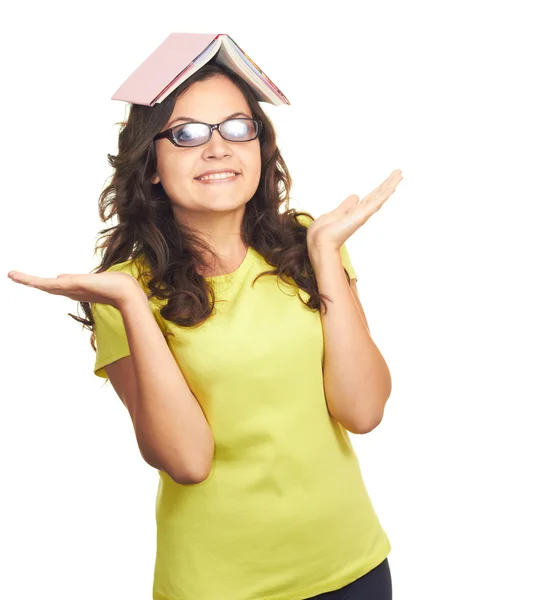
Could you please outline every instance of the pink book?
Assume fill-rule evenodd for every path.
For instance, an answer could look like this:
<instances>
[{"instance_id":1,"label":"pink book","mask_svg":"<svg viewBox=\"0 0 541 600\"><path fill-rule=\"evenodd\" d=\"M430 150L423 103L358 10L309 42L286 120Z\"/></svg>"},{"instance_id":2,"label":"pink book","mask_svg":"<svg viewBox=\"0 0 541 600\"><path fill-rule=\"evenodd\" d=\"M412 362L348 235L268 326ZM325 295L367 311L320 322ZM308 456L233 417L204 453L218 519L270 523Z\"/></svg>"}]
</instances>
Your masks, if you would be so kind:
<instances>
[{"instance_id":1,"label":"pink book","mask_svg":"<svg viewBox=\"0 0 541 600\"><path fill-rule=\"evenodd\" d=\"M274 105L291 104L280 90L236 43L228 34L204 33L180 33L176 32L169 35L120 86L111 99L125 101L135 104L151 106L164 100L168 95L212 58L216 56L216 61L232 69L250 85L260 102L267 102Z\"/></svg>"}]
</instances>

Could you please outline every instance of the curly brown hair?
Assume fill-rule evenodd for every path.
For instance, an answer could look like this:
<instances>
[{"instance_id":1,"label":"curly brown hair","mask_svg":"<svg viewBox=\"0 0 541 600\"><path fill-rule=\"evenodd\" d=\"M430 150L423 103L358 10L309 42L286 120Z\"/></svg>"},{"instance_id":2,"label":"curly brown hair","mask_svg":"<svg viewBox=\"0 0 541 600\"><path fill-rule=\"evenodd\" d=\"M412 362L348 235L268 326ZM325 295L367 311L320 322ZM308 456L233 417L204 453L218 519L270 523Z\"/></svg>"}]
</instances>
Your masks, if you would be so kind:
<instances>
[{"instance_id":1,"label":"curly brown hair","mask_svg":"<svg viewBox=\"0 0 541 600\"><path fill-rule=\"evenodd\" d=\"M308 294L309 299L306 303L297 291L299 298L310 309L319 311L329 297L319 293L313 268L310 262L306 243L307 223L315 219L310 213L297 211L288 206L292 179L276 142L276 134L272 123L261 107L251 87L231 69L211 60L179 86L162 102L151 107L131 104L127 121L121 123L117 155L107 154L109 163L114 169L110 184L101 192L99 199L99 216L104 223L116 215L118 224L100 231L94 252L103 251L101 262L91 273L101 273L120 263L130 260L145 267L137 278L147 293L148 299L156 298L161 301L160 316L182 327L193 327L201 324L212 314L216 300L212 284L199 274L201 265L207 268L211 261L206 261L204 251L221 267L223 262L196 232L174 218L171 203L160 183L154 184L150 181L156 171L157 163L153 139L170 118L177 99L193 83L224 74L239 87L251 108L254 119L260 119L263 124L260 136L261 176L256 192L246 206L241 228L242 240L257 251L274 269L259 273L252 284L262 275L276 275L289 284L293 283ZM91 331L91 347L96 350L93 318L89 302L79 302L86 316L69 315ZM351 278L344 267L348 282Z\"/></svg>"}]
</instances>

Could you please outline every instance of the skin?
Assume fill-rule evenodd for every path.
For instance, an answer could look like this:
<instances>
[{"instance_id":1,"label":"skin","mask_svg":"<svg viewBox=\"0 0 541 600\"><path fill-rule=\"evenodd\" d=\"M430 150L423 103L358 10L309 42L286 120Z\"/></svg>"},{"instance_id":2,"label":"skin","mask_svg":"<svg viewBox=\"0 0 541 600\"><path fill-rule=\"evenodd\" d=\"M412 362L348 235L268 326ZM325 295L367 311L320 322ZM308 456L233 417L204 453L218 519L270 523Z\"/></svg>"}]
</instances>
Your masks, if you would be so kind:
<instances>
[{"instance_id":1,"label":"skin","mask_svg":"<svg viewBox=\"0 0 541 600\"><path fill-rule=\"evenodd\" d=\"M260 138L247 142L231 142L224 139L215 128L210 140L205 144L191 148L177 147L166 139L156 140L157 171L151 183L160 182L171 201L174 218L196 230L217 252L233 270L241 263L247 253L247 245L242 241L240 231L246 204L253 196L259 184L261 172ZM164 131L171 127L170 123L177 117L182 115L210 124L219 123L232 114L241 111L253 118L250 108L239 88L225 76L217 76L208 80L194 83L177 100L168 122L161 130ZM229 184L204 185L193 178L210 169L230 168L241 172L237 181Z\"/></svg>"},{"instance_id":2,"label":"skin","mask_svg":"<svg viewBox=\"0 0 541 600\"><path fill-rule=\"evenodd\" d=\"M333 210L320 216L309 225L307 233L307 244L309 252L320 252L326 249L332 252L337 252L340 248L350 237L356 231L375 213L376 213L395 191L397 186L403 179L401 170L397 169L392 171L388 178L361 200L357 194L350 195Z\"/></svg>"}]
</instances>

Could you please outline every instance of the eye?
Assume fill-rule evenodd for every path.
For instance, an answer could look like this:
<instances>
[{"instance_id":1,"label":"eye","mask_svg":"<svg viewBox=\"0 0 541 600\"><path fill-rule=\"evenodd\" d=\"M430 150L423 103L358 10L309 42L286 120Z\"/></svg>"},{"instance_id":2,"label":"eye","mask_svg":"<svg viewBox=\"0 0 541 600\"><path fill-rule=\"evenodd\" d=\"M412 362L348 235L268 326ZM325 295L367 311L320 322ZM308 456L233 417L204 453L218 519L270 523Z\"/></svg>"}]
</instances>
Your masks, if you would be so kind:
<instances>
[{"instance_id":1,"label":"eye","mask_svg":"<svg viewBox=\"0 0 541 600\"><path fill-rule=\"evenodd\" d=\"M181 142L184 144L203 139L208 136L208 129L205 124L193 123L187 123L180 125L173 130L173 135L177 142Z\"/></svg>"},{"instance_id":2,"label":"eye","mask_svg":"<svg viewBox=\"0 0 541 600\"><path fill-rule=\"evenodd\" d=\"M239 118L237 119L230 119L223 124L223 133L226 135L228 139L244 141L246 140L253 139L256 135L256 128L253 120Z\"/></svg>"}]
</instances>

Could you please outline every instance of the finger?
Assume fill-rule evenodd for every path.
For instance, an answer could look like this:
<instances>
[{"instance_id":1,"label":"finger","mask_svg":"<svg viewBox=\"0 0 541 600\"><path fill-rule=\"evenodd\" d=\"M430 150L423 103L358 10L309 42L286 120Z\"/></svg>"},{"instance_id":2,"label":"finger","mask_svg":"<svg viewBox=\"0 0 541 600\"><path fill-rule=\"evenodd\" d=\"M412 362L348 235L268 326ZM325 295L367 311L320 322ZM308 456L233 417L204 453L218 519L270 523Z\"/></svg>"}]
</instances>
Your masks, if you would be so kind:
<instances>
[{"instance_id":1,"label":"finger","mask_svg":"<svg viewBox=\"0 0 541 600\"><path fill-rule=\"evenodd\" d=\"M19 272L11 272L13 280L24 285L51 292L58 291L61 287L57 278L43 278Z\"/></svg>"},{"instance_id":2,"label":"finger","mask_svg":"<svg viewBox=\"0 0 541 600\"><path fill-rule=\"evenodd\" d=\"M379 188L372 193L376 196L381 194L388 195L393 192L398 184L401 180L401 176L398 174L394 174L389 177L385 182L383 182Z\"/></svg>"},{"instance_id":3,"label":"finger","mask_svg":"<svg viewBox=\"0 0 541 600\"><path fill-rule=\"evenodd\" d=\"M362 202L364 202L371 207L380 207L390 196L395 191L398 184L402 179L401 170L395 170L389 178L364 198Z\"/></svg>"},{"instance_id":4,"label":"finger","mask_svg":"<svg viewBox=\"0 0 541 600\"><path fill-rule=\"evenodd\" d=\"M15 271L9 271L8 275L12 280L18 283L21 283L25 285L30 285L31 283L31 276L25 273L13 270Z\"/></svg>"},{"instance_id":5,"label":"finger","mask_svg":"<svg viewBox=\"0 0 541 600\"><path fill-rule=\"evenodd\" d=\"M393 187L380 191L376 193L372 193L365 197L352 212L361 214L367 218L377 212L381 207L395 191Z\"/></svg>"},{"instance_id":6,"label":"finger","mask_svg":"<svg viewBox=\"0 0 541 600\"><path fill-rule=\"evenodd\" d=\"M368 196L379 193L381 191L386 190L390 188L395 188L402 179L403 179L401 170L395 168L391 173L384 181L371 192Z\"/></svg>"},{"instance_id":7,"label":"finger","mask_svg":"<svg viewBox=\"0 0 541 600\"><path fill-rule=\"evenodd\" d=\"M367 207L371 215L378 211L381 207L389 198L395 191L394 187L383 191L369 199L367 203Z\"/></svg>"},{"instance_id":8,"label":"finger","mask_svg":"<svg viewBox=\"0 0 541 600\"><path fill-rule=\"evenodd\" d=\"M364 202L368 202L379 195L387 189L390 185L390 180L388 177L386 180L381 183L368 194L364 197L362 201Z\"/></svg>"}]
</instances>

